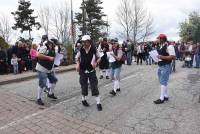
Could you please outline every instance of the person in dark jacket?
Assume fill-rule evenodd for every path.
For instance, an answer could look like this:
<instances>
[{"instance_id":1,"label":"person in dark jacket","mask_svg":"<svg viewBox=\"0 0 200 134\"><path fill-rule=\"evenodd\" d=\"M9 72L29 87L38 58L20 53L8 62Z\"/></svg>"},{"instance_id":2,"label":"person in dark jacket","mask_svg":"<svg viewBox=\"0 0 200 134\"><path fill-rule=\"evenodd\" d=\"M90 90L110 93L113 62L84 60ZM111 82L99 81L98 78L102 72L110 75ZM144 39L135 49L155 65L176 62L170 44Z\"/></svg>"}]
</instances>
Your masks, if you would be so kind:
<instances>
[{"instance_id":1,"label":"person in dark jacket","mask_svg":"<svg viewBox=\"0 0 200 134\"><path fill-rule=\"evenodd\" d=\"M7 72L7 66L6 61L7 57L6 56L6 52L2 50L1 46L0 49L0 74L6 74Z\"/></svg>"}]
</instances>

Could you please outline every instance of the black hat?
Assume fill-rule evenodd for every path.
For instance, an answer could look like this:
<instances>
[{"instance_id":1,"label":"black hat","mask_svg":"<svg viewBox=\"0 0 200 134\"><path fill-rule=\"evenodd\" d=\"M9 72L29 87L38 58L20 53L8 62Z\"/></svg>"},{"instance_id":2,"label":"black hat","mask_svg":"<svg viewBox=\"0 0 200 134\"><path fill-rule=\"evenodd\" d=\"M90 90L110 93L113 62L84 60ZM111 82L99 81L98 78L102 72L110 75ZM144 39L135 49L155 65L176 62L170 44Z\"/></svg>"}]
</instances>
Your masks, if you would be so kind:
<instances>
[{"instance_id":1,"label":"black hat","mask_svg":"<svg viewBox=\"0 0 200 134\"><path fill-rule=\"evenodd\" d=\"M43 40L47 40L48 39L48 35L43 35L42 38Z\"/></svg>"},{"instance_id":2,"label":"black hat","mask_svg":"<svg viewBox=\"0 0 200 134\"><path fill-rule=\"evenodd\" d=\"M54 44L58 45L59 44L57 39L53 38L51 39L50 39Z\"/></svg>"},{"instance_id":3,"label":"black hat","mask_svg":"<svg viewBox=\"0 0 200 134\"><path fill-rule=\"evenodd\" d=\"M103 38L103 41L107 41L107 38Z\"/></svg>"}]
</instances>

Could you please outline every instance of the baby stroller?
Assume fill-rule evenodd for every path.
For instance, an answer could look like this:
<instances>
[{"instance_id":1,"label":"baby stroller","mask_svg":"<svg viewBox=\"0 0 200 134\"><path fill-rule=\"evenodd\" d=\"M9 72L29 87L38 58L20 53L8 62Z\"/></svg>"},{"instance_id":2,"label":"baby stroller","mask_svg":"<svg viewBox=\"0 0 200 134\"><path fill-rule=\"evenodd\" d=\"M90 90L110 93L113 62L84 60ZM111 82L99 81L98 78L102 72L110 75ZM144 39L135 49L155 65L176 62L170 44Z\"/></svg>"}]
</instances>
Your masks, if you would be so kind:
<instances>
[{"instance_id":1,"label":"baby stroller","mask_svg":"<svg viewBox=\"0 0 200 134\"><path fill-rule=\"evenodd\" d=\"M184 63L182 67L186 67L191 68L191 63L192 59L191 55L192 57L191 52L187 51L185 53L184 59Z\"/></svg>"}]
</instances>

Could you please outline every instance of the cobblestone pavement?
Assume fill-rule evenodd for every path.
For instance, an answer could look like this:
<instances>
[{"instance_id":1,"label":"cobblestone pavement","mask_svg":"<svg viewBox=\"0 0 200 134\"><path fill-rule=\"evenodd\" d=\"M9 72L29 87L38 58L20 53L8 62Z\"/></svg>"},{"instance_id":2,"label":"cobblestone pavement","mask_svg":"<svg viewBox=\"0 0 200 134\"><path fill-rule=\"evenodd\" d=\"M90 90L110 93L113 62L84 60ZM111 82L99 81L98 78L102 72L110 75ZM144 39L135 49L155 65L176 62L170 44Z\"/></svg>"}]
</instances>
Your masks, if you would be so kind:
<instances>
[{"instance_id":1,"label":"cobblestone pavement","mask_svg":"<svg viewBox=\"0 0 200 134\"><path fill-rule=\"evenodd\" d=\"M114 133L125 134L200 134L200 103L198 103L200 92L199 86L200 84L200 70L196 69L181 68L181 63L177 63L177 72L172 74L169 85L170 97L169 101L161 105L157 105L153 104L153 100L157 99L160 93L160 89L156 74L156 70L157 66L153 65L151 66L141 65L124 66L122 70L121 85L121 91L114 97L110 96L109 92L112 88L112 84L107 79L99 80L99 88L101 95L103 110L100 112L96 110L95 98L88 96L88 102L90 103L90 107L86 108L81 105L80 87L78 83L78 76L76 72L70 72L58 75L59 81L56 91L56 93L60 99L56 102L48 99L44 95L45 107L39 107L34 102L37 82L35 79L23 82L0 86L1 91L0 98L0 120L5 123L0 124L0 134L9 133L7 134L24 133L42 133L57 134L61 133L65 134L88 133L92 133L96 134L101 133L106 133L110 134ZM6 101L3 101L1 96L4 96Z\"/></svg>"},{"instance_id":2,"label":"cobblestone pavement","mask_svg":"<svg viewBox=\"0 0 200 134\"><path fill-rule=\"evenodd\" d=\"M46 107L42 107L35 104L24 98L15 95L11 93L7 93L1 92L0 95L1 100L0 103L0 134L117 134L117 133L113 131L97 125L93 123L84 121L81 120L73 117L67 116L54 110L50 109Z\"/></svg>"}]
</instances>

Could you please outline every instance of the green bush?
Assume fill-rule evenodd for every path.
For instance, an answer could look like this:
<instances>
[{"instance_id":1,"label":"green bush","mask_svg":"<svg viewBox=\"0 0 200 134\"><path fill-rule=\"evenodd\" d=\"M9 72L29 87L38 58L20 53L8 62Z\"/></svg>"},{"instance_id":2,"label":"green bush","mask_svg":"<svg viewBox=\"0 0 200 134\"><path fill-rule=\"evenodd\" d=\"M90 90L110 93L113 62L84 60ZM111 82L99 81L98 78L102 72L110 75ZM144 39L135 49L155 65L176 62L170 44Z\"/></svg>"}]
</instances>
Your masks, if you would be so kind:
<instances>
[{"instance_id":1,"label":"green bush","mask_svg":"<svg viewBox=\"0 0 200 134\"><path fill-rule=\"evenodd\" d=\"M3 49L7 49L9 46L7 42L0 36L0 47Z\"/></svg>"},{"instance_id":2,"label":"green bush","mask_svg":"<svg viewBox=\"0 0 200 134\"><path fill-rule=\"evenodd\" d=\"M68 65L75 63L74 62L73 50L73 46L72 43L66 43L64 46L66 50L67 66Z\"/></svg>"}]
</instances>

